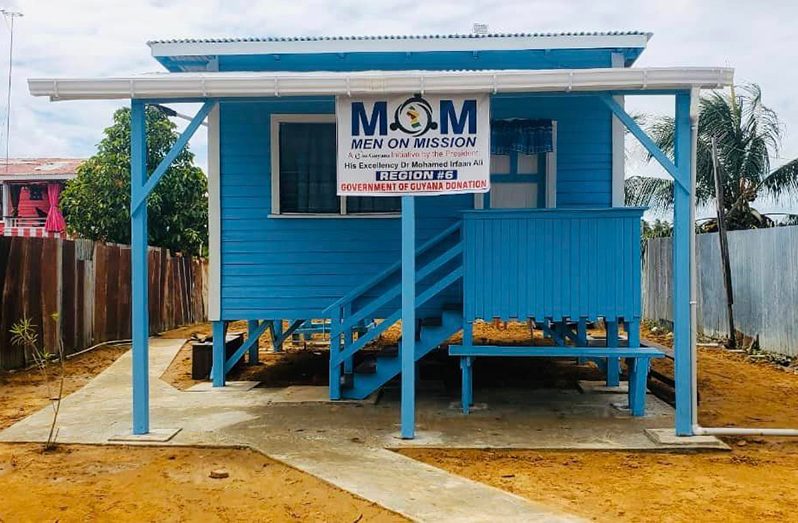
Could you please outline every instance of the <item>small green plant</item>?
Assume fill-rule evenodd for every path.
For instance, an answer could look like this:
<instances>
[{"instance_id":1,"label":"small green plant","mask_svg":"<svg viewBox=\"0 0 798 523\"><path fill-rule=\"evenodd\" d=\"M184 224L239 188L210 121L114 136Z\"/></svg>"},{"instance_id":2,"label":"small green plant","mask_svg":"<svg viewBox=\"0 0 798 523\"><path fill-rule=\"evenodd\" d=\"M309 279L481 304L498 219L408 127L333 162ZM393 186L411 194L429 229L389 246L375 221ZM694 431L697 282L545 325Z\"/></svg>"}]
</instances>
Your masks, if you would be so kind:
<instances>
[{"instance_id":1,"label":"small green plant","mask_svg":"<svg viewBox=\"0 0 798 523\"><path fill-rule=\"evenodd\" d=\"M53 416L44 450L48 451L55 448L58 431L56 427L64 390L65 374L65 361L63 343L59 337L53 353L49 348L40 346L36 326L29 318L24 317L13 324L10 330L12 345L23 348L28 359L33 361L34 367L38 369L47 388L47 398L52 408ZM57 312L49 316L57 325L59 321L59 316Z\"/></svg>"}]
</instances>

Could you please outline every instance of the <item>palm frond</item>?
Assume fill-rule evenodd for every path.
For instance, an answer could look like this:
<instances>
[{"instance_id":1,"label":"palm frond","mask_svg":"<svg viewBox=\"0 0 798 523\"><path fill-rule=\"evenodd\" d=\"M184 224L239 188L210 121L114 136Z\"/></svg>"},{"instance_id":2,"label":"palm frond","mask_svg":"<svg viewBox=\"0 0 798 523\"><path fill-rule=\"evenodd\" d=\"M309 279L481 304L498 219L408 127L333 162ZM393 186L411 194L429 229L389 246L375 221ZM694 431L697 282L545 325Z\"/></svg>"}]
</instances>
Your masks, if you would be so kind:
<instances>
[{"instance_id":1,"label":"palm frond","mask_svg":"<svg viewBox=\"0 0 798 523\"><path fill-rule=\"evenodd\" d=\"M771 172L771 158L777 157L781 145L782 129L777 114L763 103L761 88L754 84L749 84L710 93L701 98L696 157L696 200L699 205L704 205L715 199L715 189L711 145L712 141L716 141L724 199L723 204L727 209L750 196L752 187L772 196L788 193L798 193L798 164L791 162ZM674 157L675 125L673 117L661 117L648 121L647 130L658 147L670 158ZM658 206L672 202L672 196L665 198L659 193L661 182L649 182L635 181L628 184L627 195L635 201L643 201L647 198ZM648 160L654 159L649 153Z\"/></svg>"},{"instance_id":2,"label":"palm frond","mask_svg":"<svg viewBox=\"0 0 798 523\"><path fill-rule=\"evenodd\" d=\"M761 185L765 193L775 198L779 197L785 194L798 194L798 158L776 169L761 181Z\"/></svg>"},{"instance_id":3,"label":"palm frond","mask_svg":"<svg viewBox=\"0 0 798 523\"><path fill-rule=\"evenodd\" d=\"M633 176L625 180L624 188L625 196L625 203L627 206L648 207L656 211L665 211L673 205L673 181L668 179L642 176Z\"/></svg>"}]
</instances>

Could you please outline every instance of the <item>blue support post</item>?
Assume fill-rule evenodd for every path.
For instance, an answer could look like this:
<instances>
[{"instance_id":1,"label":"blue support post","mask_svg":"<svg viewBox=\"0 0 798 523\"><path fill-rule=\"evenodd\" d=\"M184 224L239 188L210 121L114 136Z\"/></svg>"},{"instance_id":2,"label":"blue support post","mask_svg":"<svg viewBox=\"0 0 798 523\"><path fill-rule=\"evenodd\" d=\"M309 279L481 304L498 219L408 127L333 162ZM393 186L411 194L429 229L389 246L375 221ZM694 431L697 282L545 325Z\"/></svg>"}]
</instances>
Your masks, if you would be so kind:
<instances>
[{"instance_id":1,"label":"blue support post","mask_svg":"<svg viewBox=\"0 0 798 523\"><path fill-rule=\"evenodd\" d=\"M273 320L273 327L271 331L273 343L273 350L277 353L282 352L284 339L283 338L283 319Z\"/></svg>"},{"instance_id":2,"label":"blue support post","mask_svg":"<svg viewBox=\"0 0 798 523\"><path fill-rule=\"evenodd\" d=\"M691 176L692 146L689 93L676 94L675 109L675 161L679 183L674 183L673 279L674 362L675 369L676 435L688 436L693 434L692 422L693 418L692 405L692 369L690 301L691 273L691 241L692 213Z\"/></svg>"},{"instance_id":3,"label":"blue support post","mask_svg":"<svg viewBox=\"0 0 798 523\"><path fill-rule=\"evenodd\" d=\"M629 347L640 347L640 323L639 319L634 319L627 322L626 327Z\"/></svg>"},{"instance_id":4,"label":"blue support post","mask_svg":"<svg viewBox=\"0 0 798 523\"><path fill-rule=\"evenodd\" d=\"M402 310L401 371L401 438L406 439L412 439L415 435L415 331L416 318L415 314L416 290L415 279L416 275L415 264L415 201L413 196L402 196L401 235L402 240L401 251L402 264L401 268L402 296L401 300Z\"/></svg>"},{"instance_id":5,"label":"blue support post","mask_svg":"<svg viewBox=\"0 0 798 523\"><path fill-rule=\"evenodd\" d=\"M643 416L645 412L647 384L647 379L650 363L649 358L640 357L638 358L628 358L627 363L629 374L629 386L628 393L629 407L631 415L636 417Z\"/></svg>"},{"instance_id":6,"label":"blue support post","mask_svg":"<svg viewBox=\"0 0 798 523\"><path fill-rule=\"evenodd\" d=\"M147 197L165 174L172 163L182 151L196 131L202 124L210 112L216 104L216 100L206 100L203 105L155 169L151 175L147 177L142 187L142 190L132 202L132 208L137 209L143 205Z\"/></svg>"},{"instance_id":7,"label":"blue support post","mask_svg":"<svg viewBox=\"0 0 798 523\"><path fill-rule=\"evenodd\" d=\"M213 387L221 387L225 386L225 374L226 352L225 348L226 328L226 322L222 321L212 321L212 336L213 340L212 353L212 365L211 374Z\"/></svg>"},{"instance_id":8,"label":"blue support post","mask_svg":"<svg viewBox=\"0 0 798 523\"><path fill-rule=\"evenodd\" d=\"M148 289L148 225L146 204L135 207L131 204L131 238L132 294L131 298L132 336L132 432L136 435L146 434L150 431L149 422L148 338L149 332ZM131 201L135 202L140 198L147 180L147 151L145 103L139 100L133 100L131 104Z\"/></svg>"},{"instance_id":9,"label":"blue support post","mask_svg":"<svg viewBox=\"0 0 798 523\"><path fill-rule=\"evenodd\" d=\"M468 414L473 403L473 357L461 357L460 361L461 371L461 406L464 414ZM473 345L473 323L469 321L464 321L463 325L462 346L470 349Z\"/></svg>"},{"instance_id":10,"label":"blue support post","mask_svg":"<svg viewBox=\"0 0 798 523\"><path fill-rule=\"evenodd\" d=\"M620 383L620 359L616 357L608 357L606 365L606 385L609 387L617 387ZM609 348L615 348L619 347L619 332L617 320L605 320L606 326L606 346Z\"/></svg>"},{"instance_id":11,"label":"blue support post","mask_svg":"<svg viewBox=\"0 0 798 523\"><path fill-rule=\"evenodd\" d=\"M258 341L256 341L249 349L248 362L251 366L259 363ZM253 336L257 329L258 325L258 320L247 320L247 339L249 339Z\"/></svg>"},{"instance_id":12,"label":"blue support post","mask_svg":"<svg viewBox=\"0 0 798 523\"><path fill-rule=\"evenodd\" d=\"M473 404L473 358L471 357L465 356L460 358L460 364L462 377L461 386L461 405L463 414L469 414L471 405Z\"/></svg>"}]
</instances>

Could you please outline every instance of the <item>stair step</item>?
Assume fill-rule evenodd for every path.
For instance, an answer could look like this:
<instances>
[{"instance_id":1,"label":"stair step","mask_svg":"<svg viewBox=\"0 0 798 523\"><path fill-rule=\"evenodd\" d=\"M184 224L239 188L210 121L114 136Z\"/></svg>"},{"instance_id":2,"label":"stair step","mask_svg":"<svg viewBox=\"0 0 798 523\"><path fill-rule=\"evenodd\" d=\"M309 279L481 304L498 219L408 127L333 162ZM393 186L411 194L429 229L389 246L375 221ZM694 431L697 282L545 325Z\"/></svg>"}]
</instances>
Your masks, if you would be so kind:
<instances>
[{"instance_id":1,"label":"stair step","mask_svg":"<svg viewBox=\"0 0 798 523\"><path fill-rule=\"evenodd\" d=\"M399 344L392 344L394 345L389 345L382 348L377 354L379 356L390 357L394 357L398 355L399 351Z\"/></svg>"}]
</instances>

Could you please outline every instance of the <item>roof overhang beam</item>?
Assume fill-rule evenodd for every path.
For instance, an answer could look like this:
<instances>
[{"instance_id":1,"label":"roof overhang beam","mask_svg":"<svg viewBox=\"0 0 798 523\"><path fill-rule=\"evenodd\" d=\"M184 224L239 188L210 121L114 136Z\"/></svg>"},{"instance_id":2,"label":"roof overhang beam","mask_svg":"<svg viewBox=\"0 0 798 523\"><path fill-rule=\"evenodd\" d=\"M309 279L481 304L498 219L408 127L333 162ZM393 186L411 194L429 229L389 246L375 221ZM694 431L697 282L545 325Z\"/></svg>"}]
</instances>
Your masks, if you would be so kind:
<instances>
[{"instance_id":1,"label":"roof overhang beam","mask_svg":"<svg viewBox=\"0 0 798 523\"><path fill-rule=\"evenodd\" d=\"M29 79L29 92L35 96L48 96L52 100L125 99L196 100L215 98L240 98L319 95L384 95L408 93L510 93L605 92L688 91L696 88L710 89L730 86L733 81L733 69L713 67L667 67L663 68L615 68L536 70L316 72L219 72L197 73L158 73L116 78L55 78Z\"/></svg>"}]
</instances>

